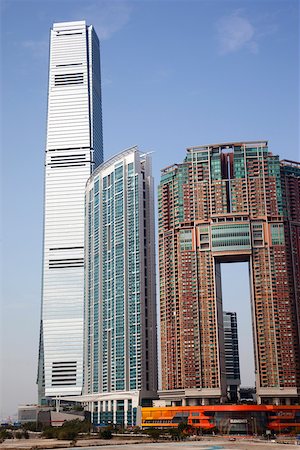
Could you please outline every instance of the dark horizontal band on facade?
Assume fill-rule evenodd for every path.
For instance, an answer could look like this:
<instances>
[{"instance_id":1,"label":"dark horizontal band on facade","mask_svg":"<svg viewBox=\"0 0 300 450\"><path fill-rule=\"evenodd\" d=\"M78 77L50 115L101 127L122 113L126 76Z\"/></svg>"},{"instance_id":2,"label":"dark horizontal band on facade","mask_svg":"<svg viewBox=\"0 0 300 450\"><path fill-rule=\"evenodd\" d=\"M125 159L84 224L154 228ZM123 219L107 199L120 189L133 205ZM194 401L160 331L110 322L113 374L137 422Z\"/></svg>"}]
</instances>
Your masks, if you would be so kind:
<instances>
[{"instance_id":1,"label":"dark horizontal band on facade","mask_svg":"<svg viewBox=\"0 0 300 450\"><path fill-rule=\"evenodd\" d=\"M77 365L77 361L55 361L53 362L52 363L52 367L59 366L63 366L61 367L65 366L74 365L76 366Z\"/></svg>"},{"instance_id":2,"label":"dark horizontal band on facade","mask_svg":"<svg viewBox=\"0 0 300 450\"><path fill-rule=\"evenodd\" d=\"M85 146L81 147L71 147L63 148L49 149L46 151L62 151L77 150L81 150L88 149L93 150L93 147L88 146Z\"/></svg>"},{"instance_id":3,"label":"dark horizontal band on facade","mask_svg":"<svg viewBox=\"0 0 300 450\"><path fill-rule=\"evenodd\" d=\"M83 261L83 258L60 258L62 259L57 259L49 260L50 265L51 263L68 262L68 261L72 262Z\"/></svg>"},{"instance_id":4,"label":"dark horizontal band on facade","mask_svg":"<svg viewBox=\"0 0 300 450\"><path fill-rule=\"evenodd\" d=\"M75 158L77 157L68 158L62 157L58 159L53 160L53 158L51 158L51 161L49 165L69 164L71 163L74 164L82 162L86 162L86 161L85 157L79 156L80 157Z\"/></svg>"},{"instance_id":5,"label":"dark horizontal band on facade","mask_svg":"<svg viewBox=\"0 0 300 450\"><path fill-rule=\"evenodd\" d=\"M53 248L49 248L50 251L55 251L60 250L58 251L65 250L71 250L80 249L84 249L84 247L55 247Z\"/></svg>"},{"instance_id":6,"label":"dark horizontal band on facade","mask_svg":"<svg viewBox=\"0 0 300 450\"><path fill-rule=\"evenodd\" d=\"M73 167L77 167L84 166L87 164L85 163L81 164L70 164L66 165L68 164L62 165L51 165L50 163L49 167L52 168L58 168ZM88 164L88 161L87 162Z\"/></svg>"},{"instance_id":7,"label":"dark horizontal band on facade","mask_svg":"<svg viewBox=\"0 0 300 450\"><path fill-rule=\"evenodd\" d=\"M50 266L49 269L57 269L72 268L83 268L84 266L83 262L82 264L75 265L71 265L57 266Z\"/></svg>"},{"instance_id":8,"label":"dark horizontal band on facade","mask_svg":"<svg viewBox=\"0 0 300 450\"><path fill-rule=\"evenodd\" d=\"M81 159L79 160L75 160L63 161L59 161L52 163L51 162L48 166L52 168L59 167L63 167L71 165L77 165L84 164L91 161L83 160L85 159Z\"/></svg>"},{"instance_id":9,"label":"dark horizontal band on facade","mask_svg":"<svg viewBox=\"0 0 300 450\"><path fill-rule=\"evenodd\" d=\"M84 34L81 32L63 33L62 33L58 31L57 30L56 35L57 37L64 36L80 35Z\"/></svg>"},{"instance_id":10,"label":"dark horizontal band on facade","mask_svg":"<svg viewBox=\"0 0 300 450\"><path fill-rule=\"evenodd\" d=\"M83 64L81 63L72 63L68 64L59 64L55 66L57 67L63 67L78 66Z\"/></svg>"},{"instance_id":11,"label":"dark horizontal band on facade","mask_svg":"<svg viewBox=\"0 0 300 450\"><path fill-rule=\"evenodd\" d=\"M57 74L55 75L55 79L60 79L71 78L82 77L83 75L83 73L70 73L68 74Z\"/></svg>"},{"instance_id":12,"label":"dark horizontal band on facade","mask_svg":"<svg viewBox=\"0 0 300 450\"><path fill-rule=\"evenodd\" d=\"M51 160L57 159L58 160L62 159L63 158L74 158L78 159L79 158L84 157L86 156L85 152L84 154L79 154L65 155L51 156Z\"/></svg>"}]
</instances>

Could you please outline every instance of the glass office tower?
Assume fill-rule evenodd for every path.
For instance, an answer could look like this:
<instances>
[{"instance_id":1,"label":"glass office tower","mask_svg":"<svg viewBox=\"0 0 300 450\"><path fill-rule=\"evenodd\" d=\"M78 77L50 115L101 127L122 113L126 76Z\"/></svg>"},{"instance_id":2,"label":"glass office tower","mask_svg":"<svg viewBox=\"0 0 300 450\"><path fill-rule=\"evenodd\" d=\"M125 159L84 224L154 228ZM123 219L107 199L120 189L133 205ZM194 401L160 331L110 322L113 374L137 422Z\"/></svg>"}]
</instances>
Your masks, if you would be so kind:
<instances>
[{"instance_id":1,"label":"glass office tower","mask_svg":"<svg viewBox=\"0 0 300 450\"><path fill-rule=\"evenodd\" d=\"M45 164L44 237L41 323L38 380L39 398L81 394L83 381L83 312L84 290L84 195L86 181L92 172L103 160L101 98L99 42L93 27L81 22L55 23L51 29L46 153Z\"/></svg>"},{"instance_id":2,"label":"glass office tower","mask_svg":"<svg viewBox=\"0 0 300 450\"><path fill-rule=\"evenodd\" d=\"M93 174L88 181L86 191L86 233L85 312L85 351L84 392L81 401L86 402L93 415L93 423L117 423L125 425L133 425L137 423L138 406L150 404L151 399L156 397L157 382L156 315L155 296L155 252L153 184L150 156L139 152L136 148L131 148L103 163Z\"/></svg>"},{"instance_id":3,"label":"glass office tower","mask_svg":"<svg viewBox=\"0 0 300 450\"><path fill-rule=\"evenodd\" d=\"M223 311L224 344L225 354L226 379L227 391L227 399L231 402L237 402L239 399L240 383L241 385L240 372L239 352L238 337L237 316L236 312L233 312Z\"/></svg>"}]
</instances>

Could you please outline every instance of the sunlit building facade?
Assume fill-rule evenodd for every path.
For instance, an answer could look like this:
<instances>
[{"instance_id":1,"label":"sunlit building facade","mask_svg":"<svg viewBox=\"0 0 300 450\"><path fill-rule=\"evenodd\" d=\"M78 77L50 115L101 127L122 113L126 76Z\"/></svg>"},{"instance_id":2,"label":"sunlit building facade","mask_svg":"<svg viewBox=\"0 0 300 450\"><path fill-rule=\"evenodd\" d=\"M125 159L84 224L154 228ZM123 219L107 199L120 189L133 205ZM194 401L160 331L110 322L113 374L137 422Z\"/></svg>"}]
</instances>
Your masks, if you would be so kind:
<instances>
[{"instance_id":1,"label":"sunlit building facade","mask_svg":"<svg viewBox=\"0 0 300 450\"><path fill-rule=\"evenodd\" d=\"M81 22L55 23L51 31L50 45L49 81L45 170L44 226L42 300L38 382L40 402L44 397L56 397L81 394L83 382L83 338L84 268L84 195L86 182L92 172L103 160L99 42L93 27Z\"/></svg>"},{"instance_id":2,"label":"sunlit building facade","mask_svg":"<svg viewBox=\"0 0 300 450\"><path fill-rule=\"evenodd\" d=\"M294 405L287 406L263 405L232 405L196 406L182 406L142 408L142 420L141 424L143 428L159 427L166 430L175 429L182 423L188 424L192 429L197 430L199 434L204 433L218 433L224 435L252 435L256 436L266 434L295 434L299 433L300 427L300 406Z\"/></svg>"},{"instance_id":3,"label":"sunlit building facade","mask_svg":"<svg viewBox=\"0 0 300 450\"><path fill-rule=\"evenodd\" d=\"M89 179L86 189L86 239L85 312L85 329L84 392L82 398L91 412L94 424L107 423L117 423L125 425L135 425L138 421L138 408L142 405L149 405L152 398L157 398L157 365L155 283L155 249L153 184L150 155L139 153L138 148L130 148L102 164Z\"/></svg>"},{"instance_id":4,"label":"sunlit building facade","mask_svg":"<svg viewBox=\"0 0 300 450\"><path fill-rule=\"evenodd\" d=\"M254 342L256 389L258 403L293 404L299 402L300 393L299 298L299 241L299 199L300 167L298 163L288 161L282 162L268 150L267 141L218 144L189 148L183 163L163 169L159 189L159 248L162 384L160 398L175 404L188 405L221 403L226 401L226 375L220 264L225 262L246 261L249 265L252 319Z\"/></svg>"}]
</instances>

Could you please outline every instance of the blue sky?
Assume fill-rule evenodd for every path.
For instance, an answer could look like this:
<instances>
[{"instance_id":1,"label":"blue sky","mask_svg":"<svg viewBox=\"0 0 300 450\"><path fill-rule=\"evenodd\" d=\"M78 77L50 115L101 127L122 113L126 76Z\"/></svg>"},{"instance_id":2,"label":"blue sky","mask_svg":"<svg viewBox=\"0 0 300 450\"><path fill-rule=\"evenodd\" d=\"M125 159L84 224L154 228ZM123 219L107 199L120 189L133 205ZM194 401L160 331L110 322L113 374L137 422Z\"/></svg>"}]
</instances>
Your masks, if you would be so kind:
<instances>
[{"instance_id":1,"label":"blue sky","mask_svg":"<svg viewBox=\"0 0 300 450\"><path fill-rule=\"evenodd\" d=\"M223 0L134 1L60 0L29 1L1 0L1 74L2 186L3 251L2 266L2 332L0 417L15 413L19 403L36 402L36 380L40 306L43 205L43 181L47 96L48 50L49 29L54 21L85 20L94 25L101 41L104 146L105 158L135 144L145 151L153 151L153 169L157 185L161 168L183 160L186 146L232 141L268 139L271 150L283 158L299 160L299 5L298 1L248 0L231 1ZM246 310L247 285L245 268L232 271L224 286L226 305ZM243 346L244 361L249 360L250 320L248 312L241 326L246 342ZM238 280L234 293L230 289L233 279Z\"/></svg>"}]
</instances>

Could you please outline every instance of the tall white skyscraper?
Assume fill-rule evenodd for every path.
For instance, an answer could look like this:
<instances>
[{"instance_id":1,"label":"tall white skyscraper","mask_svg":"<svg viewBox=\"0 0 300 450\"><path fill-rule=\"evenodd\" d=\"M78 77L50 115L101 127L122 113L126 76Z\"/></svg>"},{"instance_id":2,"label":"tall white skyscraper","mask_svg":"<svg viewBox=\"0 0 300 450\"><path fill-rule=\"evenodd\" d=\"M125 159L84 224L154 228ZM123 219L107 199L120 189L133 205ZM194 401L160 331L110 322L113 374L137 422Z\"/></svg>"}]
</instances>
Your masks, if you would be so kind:
<instances>
[{"instance_id":1,"label":"tall white skyscraper","mask_svg":"<svg viewBox=\"0 0 300 450\"><path fill-rule=\"evenodd\" d=\"M87 26L85 21L54 24L51 31L46 155L45 162L44 246L43 255L42 306L38 378L39 398L81 394L83 381L83 329L84 307L84 195L86 182L92 172L103 160L101 95L99 41L92 26Z\"/></svg>"}]
</instances>

